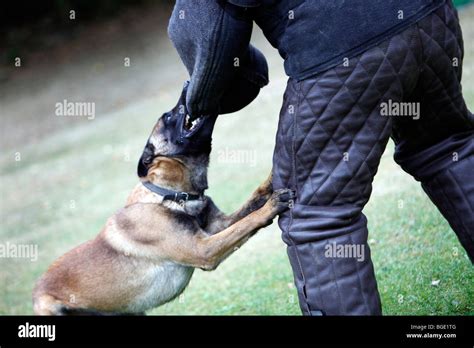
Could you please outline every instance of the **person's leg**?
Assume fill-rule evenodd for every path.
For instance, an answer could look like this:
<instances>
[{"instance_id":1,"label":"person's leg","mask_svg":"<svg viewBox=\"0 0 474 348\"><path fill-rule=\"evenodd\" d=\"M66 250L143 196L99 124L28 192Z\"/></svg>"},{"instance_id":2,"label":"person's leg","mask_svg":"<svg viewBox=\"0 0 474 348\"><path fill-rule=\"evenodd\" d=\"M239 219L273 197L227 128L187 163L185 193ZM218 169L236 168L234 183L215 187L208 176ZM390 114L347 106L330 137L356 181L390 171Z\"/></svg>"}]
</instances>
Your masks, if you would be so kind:
<instances>
[{"instance_id":1,"label":"person's leg","mask_svg":"<svg viewBox=\"0 0 474 348\"><path fill-rule=\"evenodd\" d=\"M450 3L418 23L423 49L423 57L422 70L418 84L409 99L421 102L420 120L394 120L394 137L396 144L395 160L409 173L421 182L424 190L450 224L472 261L474 262L474 118L467 108L463 98L461 84L463 49L462 34L455 10Z\"/></svg>"},{"instance_id":2,"label":"person's leg","mask_svg":"<svg viewBox=\"0 0 474 348\"><path fill-rule=\"evenodd\" d=\"M392 123L390 117L381 116L381 103L401 101L405 91L411 91L416 84L420 59L418 32L413 27L351 60L348 66L342 65L303 81L289 80L280 117L273 163L273 184L276 189L288 187L297 191L297 197L293 208L280 216L279 223L288 252L303 313L307 315L381 315L381 305L368 244L367 221L361 210L369 199L372 181L391 132Z\"/></svg>"}]
</instances>

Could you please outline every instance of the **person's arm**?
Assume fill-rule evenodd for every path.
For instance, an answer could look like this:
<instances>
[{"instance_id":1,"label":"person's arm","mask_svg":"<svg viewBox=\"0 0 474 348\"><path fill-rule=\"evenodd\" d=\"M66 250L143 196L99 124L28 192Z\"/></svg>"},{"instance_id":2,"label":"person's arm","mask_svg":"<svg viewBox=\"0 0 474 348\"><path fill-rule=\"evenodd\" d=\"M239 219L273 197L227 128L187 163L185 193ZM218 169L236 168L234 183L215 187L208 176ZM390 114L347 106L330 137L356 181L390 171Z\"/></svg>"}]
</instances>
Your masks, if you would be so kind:
<instances>
[{"instance_id":1,"label":"person's arm","mask_svg":"<svg viewBox=\"0 0 474 348\"><path fill-rule=\"evenodd\" d=\"M237 111L249 104L257 95L262 87L268 83L268 68L265 58L262 53L249 44L253 22L249 15L251 9L234 5L227 1L211 0L199 1L191 0L177 0L169 23L168 34L190 75L190 83L187 91L186 106L192 118L207 114L222 114Z\"/></svg>"}]
</instances>

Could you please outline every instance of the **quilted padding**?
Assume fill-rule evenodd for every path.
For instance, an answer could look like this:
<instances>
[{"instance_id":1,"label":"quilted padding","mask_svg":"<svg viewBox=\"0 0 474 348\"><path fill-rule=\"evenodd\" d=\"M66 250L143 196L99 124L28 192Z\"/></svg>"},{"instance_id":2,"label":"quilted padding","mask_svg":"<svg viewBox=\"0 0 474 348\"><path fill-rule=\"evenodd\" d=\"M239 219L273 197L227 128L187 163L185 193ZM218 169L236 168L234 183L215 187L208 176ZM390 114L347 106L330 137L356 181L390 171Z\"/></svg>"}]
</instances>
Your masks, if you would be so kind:
<instances>
[{"instance_id":1,"label":"quilted padding","mask_svg":"<svg viewBox=\"0 0 474 348\"><path fill-rule=\"evenodd\" d=\"M444 6L427 18L418 23L419 35L421 41L422 57L422 63L419 68L420 72L416 89L406 96L406 101L420 102L421 108L421 116L419 120L413 120L409 118L395 118L392 135L397 145L397 157L404 157L421 151L439 142L453 134L473 130L474 116L468 111L463 98L461 85L463 50L463 41L456 10L451 6Z\"/></svg>"},{"instance_id":2,"label":"quilted padding","mask_svg":"<svg viewBox=\"0 0 474 348\"><path fill-rule=\"evenodd\" d=\"M378 164L392 130L392 119L380 115L380 104L391 100L395 102L401 101L406 91L415 87L421 51L416 49L418 42L415 28L411 28L403 33L351 60L347 67L342 65L309 79L299 82L289 79L284 105L281 112L274 159L275 187L291 187L299 193L298 200L299 204L326 206L350 204L362 207L366 202L370 194L372 180L377 170Z\"/></svg>"},{"instance_id":3,"label":"quilted padding","mask_svg":"<svg viewBox=\"0 0 474 348\"><path fill-rule=\"evenodd\" d=\"M275 188L289 187L297 191L297 198L293 209L281 215L279 222L293 270L303 314L347 314L368 315L381 314L381 307L367 240L366 218L361 212L370 197L373 179L389 137L393 136L396 143L396 160L411 174L418 178L429 173L432 177L447 169L422 160L423 168L416 168L413 158L424 151L426 159L433 158L428 152L445 139L447 143L437 149L436 158L444 157L457 145L463 158L471 158L468 165L472 167L472 146L473 122L472 114L467 110L461 93L462 37L456 13L450 2L413 26L375 47L337 67L302 81L289 79L281 111L273 161L273 183ZM420 107L418 114L393 117L382 115L382 105L416 102ZM363 260L350 256L338 258L325 255L328 245L357 246L365 250ZM453 199L472 206L472 187L467 191L457 188ZM442 197L439 188L431 187L433 196ZM463 192L471 195L463 200L461 196Z\"/></svg>"}]
</instances>

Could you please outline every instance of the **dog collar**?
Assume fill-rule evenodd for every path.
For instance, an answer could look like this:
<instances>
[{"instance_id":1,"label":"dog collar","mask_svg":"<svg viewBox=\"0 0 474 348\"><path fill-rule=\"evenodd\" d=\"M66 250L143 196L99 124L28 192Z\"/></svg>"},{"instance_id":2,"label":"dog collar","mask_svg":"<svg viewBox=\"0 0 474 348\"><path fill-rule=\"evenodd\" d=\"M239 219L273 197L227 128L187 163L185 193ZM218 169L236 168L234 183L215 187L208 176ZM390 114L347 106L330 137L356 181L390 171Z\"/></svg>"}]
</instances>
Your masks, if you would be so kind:
<instances>
[{"instance_id":1,"label":"dog collar","mask_svg":"<svg viewBox=\"0 0 474 348\"><path fill-rule=\"evenodd\" d=\"M201 195L192 194L185 192L176 191L164 188L156 185L148 181L142 183L147 189L162 196L164 201L166 200L170 200L175 202L180 203L192 200L199 200L201 197Z\"/></svg>"}]
</instances>

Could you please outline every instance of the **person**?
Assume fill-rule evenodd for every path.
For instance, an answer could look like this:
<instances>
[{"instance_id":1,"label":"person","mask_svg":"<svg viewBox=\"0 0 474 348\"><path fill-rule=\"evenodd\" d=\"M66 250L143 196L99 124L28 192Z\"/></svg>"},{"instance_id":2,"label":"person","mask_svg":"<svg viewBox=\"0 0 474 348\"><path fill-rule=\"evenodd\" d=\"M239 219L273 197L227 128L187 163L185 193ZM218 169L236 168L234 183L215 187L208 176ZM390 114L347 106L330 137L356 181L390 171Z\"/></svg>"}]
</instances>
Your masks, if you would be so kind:
<instances>
[{"instance_id":1,"label":"person","mask_svg":"<svg viewBox=\"0 0 474 348\"><path fill-rule=\"evenodd\" d=\"M461 90L463 40L456 10L450 0L313 0L237 0L193 1L177 0L169 22L168 34L190 75L185 107L192 119L203 115L218 115L236 111L249 104L268 81L268 69L264 55L249 43L254 22L259 26L270 43L280 52L289 78L280 115L273 161L273 187L295 189L297 197L293 208L279 216L279 224L293 271L301 309L304 315L381 315L382 309L368 243L367 219L361 211L371 195L372 182L389 137L396 143L395 160L407 172L420 182L424 190L452 227L470 258L474 261L474 117L467 109ZM363 254L338 257L328 254L328 245L343 248L359 247Z\"/></svg>"}]
</instances>

